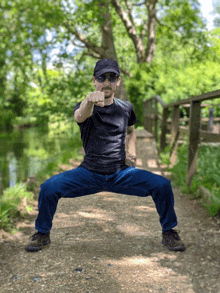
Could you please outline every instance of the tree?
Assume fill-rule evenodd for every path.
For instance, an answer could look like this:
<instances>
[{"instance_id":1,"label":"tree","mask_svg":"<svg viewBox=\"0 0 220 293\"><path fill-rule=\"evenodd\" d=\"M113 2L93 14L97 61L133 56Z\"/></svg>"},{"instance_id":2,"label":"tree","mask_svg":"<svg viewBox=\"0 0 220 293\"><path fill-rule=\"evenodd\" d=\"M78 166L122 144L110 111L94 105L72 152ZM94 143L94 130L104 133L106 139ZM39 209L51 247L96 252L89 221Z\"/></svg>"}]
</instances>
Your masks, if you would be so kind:
<instances>
[{"instance_id":1,"label":"tree","mask_svg":"<svg viewBox=\"0 0 220 293\"><path fill-rule=\"evenodd\" d=\"M70 39L72 39L71 35L74 35L77 40L84 44L86 51L84 50L82 54L81 59L86 55L99 59L110 58L118 62L118 60L115 48L113 33L111 18L111 15L109 11L109 5L108 1L104 0L94 0L89 3L78 2L78 6L76 10L74 15L73 15L67 11L65 11L66 16L63 24L65 30L67 30ZM86 30L92 29L88 25L95 29L91 22L88 23L88 14L93 19L98 20L98 26L97 30L101 32L101 36L97 38L92 37L90 33L87 32L87 36L83 35L79 30ZM118 90L117 95L120 99L125 100L127 99L126 95L126 91L123 80ZM87 17L87 21L85 24L85 14ZM76 16L80 13L80 17ZM80 29L76 28L80 25ZM82 16L82 10L83 12L83 19ZM74 40L71 41L75 44Z\"/></svg>"},{"instance_id":2,"label":"tree","mask_svg":"<svg viewBox=\"0 0 220 293\"><path fill-rule=\"evenodd\" d=\"M25 30L20 26L19 15L18 11L17 11L13 2L2 0L0 8L0 31L2 38L0 44L0 111L1 115L0 128L2 130L12 130L12 123L14 116L21 114L25 104L21 97L27 83L27 78L25 68L29 62L31 57L30 48L25 42ZM24 87L18 87L17 79L21 73L23 77L22 82ZM10 88L7 86L9 77L11 79ZM21 57L25 56L25 58Z\"/></svg>"},{"instance_id":3,"label":"tree","mask_svg":"<svg viewBox=\"0 0 220 293\"><path fill-rule=\"evenodd\" d=\"M137 77L136 72L147 75L148 80L144 87L147 92L154 92L155 87L160 71L153 62L159 60L161 53L169 63L169 58L183 47L189 49L187 53L190 60L197 59L201 56L206 44L206 37L203 31L203 25L199 17L198 0L151 0L141 2L137 0L90 0L86 1L58 0L19 0L12 2L4 0L4 4L10 17L5 18L6 26L10 27L12 20L16 19L16 28L11 31L11 35L7 38L7 30L3 31L8 41L8 49L11 45L11 54L7 55L10 50L5 52L6 63L9 70L16 72L7 83L20 90L30 87L29 82L37 76L41 92L36 95L43 97L44 101L57 100L54 88L55 83L58 88L64 79L68 89L73 76L61 70L63 65L70 63L74 71L82 73L84 68L84 80L88 81L88 75L94 67L94 60L109 57L118 61L125 83L132 76ZM56 80L51 77L48 67L50 53L57 43L61 49L57 60L53 63L59 70L59 76ZM34 63L32 59L32 54L37 51L41 57L40 64L42 71L33 71ZM143 94L139 96L140 88L135 89L134 103L138 106L142 100ZM53 111L67 111L62 107L53 107ZM68 51L70 44L74 45L74 51ZM51 33L50 39L46 37L46 31ZM125 87L120 98L125 98Z\"/></svg>"},{"instance_id":4,"label":"tree","mask_svg":"<svg viewBox=\"0 0 220 293\"><path fill-rule=\"evenodd\" d=\"M220 27L220 1L218 0L214 2L213 5L213 13L215 16L213 23L216 28Z\"/></svg>"},{"instance_id":5,"label":"tree","mask_svg":"<svg viewBox=\"0 0 220 293\"><path fill-rule=\"evenodd\" d=\"M196 39L194 35L199 37L194 44L198 46L205 42L203 35L200 31L203 25L198 15L199 13L197 0L186 0L182 1L176 0L168 0L160 3L156 0L151 0L140 3L137 1L128 1L110 0L111 3L117 15L121 20L126 31L133 44L135 50L137 63L139 64L152 62L155 53L156 45L156 28L159 33L162 27L166 27L167 32L173 39L177 37L186 44ZM84 45L83 56L87 55L100 59L109 57L116 60L123 58L117 56L114 43L118 41L116 37L115 26L111 21L115 16L109 1L103 0L93 0L88 2L82 2L76 1L77 6L74 12L65 10L66 15L64 24L64 28L79 41ZM164 20L170 22L168 18L170 9L173 13L172 17L174 22L167 26L167 23L163 24ZM122 72L126 75L131 76L128 69L119 62ZM101 32L101 36L94 36L94 30ZM162 21L162 24L156 14L159 9ZM117 33L119 39L121 37L120 33ZM91 19L96 21L91 24ZM137 19L141 22L137 25ZM72 39L73 44L77 44ZM134 64L135 60L130 63Z\"/></svg>"},{"instance_id":6,"label":"tree","mask_svg":"<svg viewBox=\"0 0 220 293\"><path fill-rule=\"evenodd\" d=\"M155 32L156 20L156 5L159 0L153 0L145 1L139 4L137 3L130 4L128 1L125 1L126 9L124 9L122 3L118 0L111 0L112 5L114 6L117 13L121 19L127 31L128 35L131 39L134 45L136 52L137 59L137 63L150 62L153 60L153 56L155 51L156 43L156 36ZM147 21L145 18L143 25L142 23L143 28L140 35L138 34L133 15L132 8L136 6L144 6L144 4L147 8L148 16ZM148 33L148 40L146 49L145 50L143 42L146 35Z\"/></svg>"}]
</instances>

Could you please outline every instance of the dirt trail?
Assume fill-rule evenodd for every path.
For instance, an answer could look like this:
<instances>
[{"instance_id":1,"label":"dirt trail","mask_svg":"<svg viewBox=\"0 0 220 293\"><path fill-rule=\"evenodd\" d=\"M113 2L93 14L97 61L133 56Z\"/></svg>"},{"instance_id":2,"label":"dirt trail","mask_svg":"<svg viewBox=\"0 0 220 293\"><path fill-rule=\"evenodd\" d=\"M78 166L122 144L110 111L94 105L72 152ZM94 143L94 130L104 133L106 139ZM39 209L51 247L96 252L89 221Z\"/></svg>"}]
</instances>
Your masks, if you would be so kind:
<instances>
[{"instance_id":1,"label":"dirt trail","mask_svg":"<svg viewBox=\"0 0 220 293\"><path fill-rule=\"evenodd\" d=\"M60 199L51 232L51 244L40 252L34 253L27 253L24 248L34 231L34 222L37 214L37 210L31 213L29 219L20 225L24 230L0 242L0 293L8 292L19 293L27 292L34 293L43 292L110 293L141 293L147 292L220 293L220 223L219 218L210 218L209 214L201 205L198 200L192 200L181 194L177 188L173 187L175 198L175 208L178 218L180 235L186 246L186 252L171 252L161 244L161 228L152 197L141 198L105 192L74 199ZM155 142L143 132L139 131L137 143L138 157L137 167L146 169L167 176L158 164L155 149Z\"/></svg>"}]
</instances>

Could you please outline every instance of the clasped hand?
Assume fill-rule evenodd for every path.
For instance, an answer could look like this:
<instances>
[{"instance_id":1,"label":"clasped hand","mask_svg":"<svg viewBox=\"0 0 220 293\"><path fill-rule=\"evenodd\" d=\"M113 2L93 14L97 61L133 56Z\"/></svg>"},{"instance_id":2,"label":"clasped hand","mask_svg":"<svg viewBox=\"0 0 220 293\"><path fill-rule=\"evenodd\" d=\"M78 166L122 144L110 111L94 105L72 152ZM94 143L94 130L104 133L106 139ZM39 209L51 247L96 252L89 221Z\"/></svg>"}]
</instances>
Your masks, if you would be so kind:
<instances>
[{"instance_id":1,"label":"clasped hand","mask_svg":"<svg viewBox=\"0 0 220 293\"><path fill-rule=\"evenodd\" d=\"M90 94L87 96L87 100L88 102L101 107L104 107L105 103L104 105L104 96L105 96L103 92L97 91L95 92L88 93Z\"/></svg>"}]
</instances>

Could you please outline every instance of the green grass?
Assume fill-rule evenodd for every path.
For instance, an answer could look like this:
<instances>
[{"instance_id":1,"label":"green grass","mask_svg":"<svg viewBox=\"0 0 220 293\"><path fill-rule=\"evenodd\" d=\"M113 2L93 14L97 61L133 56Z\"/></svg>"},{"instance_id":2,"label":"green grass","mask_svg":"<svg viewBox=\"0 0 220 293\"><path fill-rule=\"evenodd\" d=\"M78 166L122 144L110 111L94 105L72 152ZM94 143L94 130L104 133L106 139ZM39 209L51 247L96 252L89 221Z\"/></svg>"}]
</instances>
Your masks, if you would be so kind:
<instances>
[{"instance_id":1,"label":"green grass","mask_svg":"<svg viewBox=\"0 0 220 293\"><path fill-rule=\"evenodd\" d=\"M188 142L187 142L178 148L178 156L177 163L168 171L172 173L172 178L177 186L178 186L182 193L187 194L192 194L198 197L199 195L199 187L203 186L209 190L218 200L211 199L211 204L209 205L205 204L201 199L202 204L207 208L211 216L215 216L219 214L220 210L220 147L204 146L200 146L198 151L197 170L196 174L194 175L190 187L186 186L187 160L188 162ZM169 165L169 160L170 146L168 145L163 152L160 153L160 159L162 163Z\"/></svg>"},{"instance_id":2,"label":"green grass","mask_svg":"<svg viewBox=\"0 0 220 293\"><path fill-rule=\"evenodd\" d=\"M14 229L16 221L20 218L26 214L21 214L19 211L19 207L21 203L21 199L26 198L27 198L27 203L30 203L31 200L33 200L33 193L27 191L25 186L21 183L14 185L14 187L8 188L3 191L3 195L0 198L0 228L2 228L10 232ZM25 206L26 211L31 211L32 209L30 205Z\"/></svg>"}]
</instances>

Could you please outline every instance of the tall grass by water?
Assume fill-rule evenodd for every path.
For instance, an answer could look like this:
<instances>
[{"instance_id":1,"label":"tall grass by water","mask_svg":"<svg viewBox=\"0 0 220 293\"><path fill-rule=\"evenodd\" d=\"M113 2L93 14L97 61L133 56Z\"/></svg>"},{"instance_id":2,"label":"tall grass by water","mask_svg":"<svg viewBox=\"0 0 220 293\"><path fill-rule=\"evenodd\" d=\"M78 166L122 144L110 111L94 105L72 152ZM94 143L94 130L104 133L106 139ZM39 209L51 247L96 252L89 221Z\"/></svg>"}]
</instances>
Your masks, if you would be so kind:
<instances>
[{"instance_id":1,"label":"tall grass by water","mask_svg":"<svg viewBox=\"0 0 220 293\"><path fill-rule=\"evenodd\" d=\"M3 194L0 198L0 229L3 229L12 233L17 231L15 227L16 227L16 221L24 219L27 211L32 211L31 202L34 198L34 194L28 189L26 184L22 182L18 182L15 186L6 188L3 190ZM61 164L68 164L70 159L76 160L80 160L84 157L78 153L81 148L82 144L79 132L75 132L70 135L65 135L65 130L62 125L60 131L56 129L53 133L49 131L49 135L53 135L57 136L62 130L63 134L63 138L60 143L59 152L54 153L50 158L45 161L45 163L39 171L35 175L37 184L39 185L45 181L49 177L53 176L56 171L60 171L58 166ZM24 212L20 213L20 207L24 199L26 203Z\"/></svg>"}]
</instances>

